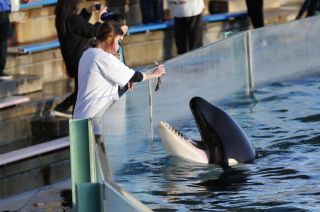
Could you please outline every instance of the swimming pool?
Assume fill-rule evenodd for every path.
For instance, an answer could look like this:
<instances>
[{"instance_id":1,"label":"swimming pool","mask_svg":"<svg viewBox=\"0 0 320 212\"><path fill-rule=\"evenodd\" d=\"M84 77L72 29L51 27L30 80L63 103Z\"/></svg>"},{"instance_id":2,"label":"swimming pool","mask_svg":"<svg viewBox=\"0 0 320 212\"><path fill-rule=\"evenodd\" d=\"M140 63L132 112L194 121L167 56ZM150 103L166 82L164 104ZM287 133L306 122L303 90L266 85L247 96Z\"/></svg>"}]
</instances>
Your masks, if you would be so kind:
<instances>
[{"instance_id":1,"label":"swimming pool","mask_svg":"<svg viewBox=\"0 0 320 212\"><path fill-rule=\"evenodd\" d=\"M298 80L293 80L274 83L256 89L252 98L248 97L242 93L237 93L226 100L215 103L225 110L242 126L256 148L261 149L260 157L252 163L246 164L241 164L224 171L219 166L198 164L177 158L167 156L158 136L152 141L137 142L129 140L107 144L110 162L114 167L114 179L126 190L131 193L153 210L171 210L175 211L198 210L255 209L275 209L320 210L320 123L320 85L318 76L304 77ZM190 112L190 116L171 122L176 128L180 129L188 136L195 138L199 136ZM124 154L127 160L124 164L120 164L119 159L123 160Z\"/></svg>"},{"instance_id":2,"label":"swimming pool","mask_svg":"<svg viewBox=\"0 0 320 212\"><path fill-rule=\"evenodd\" d=\"M302 209L319 210L319 173L317 162L319 158L319 77L320 63L317 56L320 55L320 40L318 34L320 27L320 15L275 26L246 31L171 59L165 62L166 74L162 79L162 83L158 92L154 90L156 81L140 83L133 93L128 93L105 112L98 127L101 127L112 173L118 183L154 210L212 210L235 209ZM261 157L250 164L240 164L226 171L215 165L201 165L167 156L158 135L157 126L160 120L168 122L185 133L188 137L199 138L188 104L193 96L199 96L220 106L239 122L251 139L254 146L261 149ZM251 91L255 91L253 97L246 97Z\"/></svg>"}]
</instances>

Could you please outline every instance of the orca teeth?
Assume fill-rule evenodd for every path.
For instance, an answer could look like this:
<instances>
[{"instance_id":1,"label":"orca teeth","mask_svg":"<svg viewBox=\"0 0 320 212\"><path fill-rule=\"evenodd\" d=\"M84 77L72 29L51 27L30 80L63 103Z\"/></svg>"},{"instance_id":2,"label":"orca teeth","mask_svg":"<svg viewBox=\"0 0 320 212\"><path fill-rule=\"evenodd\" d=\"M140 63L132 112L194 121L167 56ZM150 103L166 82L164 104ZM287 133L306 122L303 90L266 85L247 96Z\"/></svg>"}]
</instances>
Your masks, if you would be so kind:
<instances>
[{"instance_id":1,"label":"orca teeth","mask_svg":"<svg viewBox=\"0 0 320 212\"><path fill-rule=\"evenodd\" d=\"M183 134L181 132L174 128L172 128L174 133L178 136L182 138L183 138Z\"/></svg>"},{"instance_id":2,"label":"orca teeth","mask_svg":"<svg viewBox=\"0 0 320 212\"><path fill-rule=\"evenodd\" d=\"M162 122L164 127L165 127L176 135L180 137L181 138L185 139L186 140L184 137L183 133L179 131L172 126L168 123L166 122Z\"/></svg>"}]
</instances>

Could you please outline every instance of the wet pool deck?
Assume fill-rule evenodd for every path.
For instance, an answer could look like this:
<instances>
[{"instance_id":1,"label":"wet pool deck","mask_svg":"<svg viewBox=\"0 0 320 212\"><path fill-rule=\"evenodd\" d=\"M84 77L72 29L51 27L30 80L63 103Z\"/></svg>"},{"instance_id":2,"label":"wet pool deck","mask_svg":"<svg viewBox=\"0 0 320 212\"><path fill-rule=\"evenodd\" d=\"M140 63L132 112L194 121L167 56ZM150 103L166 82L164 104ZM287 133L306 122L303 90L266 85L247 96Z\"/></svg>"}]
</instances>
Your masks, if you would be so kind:
<instances>
[{"instance_id":1,"label":"wet pool deck","mask_svg":"<svg viewBox=\"0 0 320 212\"><path fill-rule=\"evenodd\" d=\"M37 212L44 211L72 211L71 204L71 180L66 180L61 182L47 186L28 192L5 199L0 200L0 211L33 211Z\"/></svg>"}]
</instances>

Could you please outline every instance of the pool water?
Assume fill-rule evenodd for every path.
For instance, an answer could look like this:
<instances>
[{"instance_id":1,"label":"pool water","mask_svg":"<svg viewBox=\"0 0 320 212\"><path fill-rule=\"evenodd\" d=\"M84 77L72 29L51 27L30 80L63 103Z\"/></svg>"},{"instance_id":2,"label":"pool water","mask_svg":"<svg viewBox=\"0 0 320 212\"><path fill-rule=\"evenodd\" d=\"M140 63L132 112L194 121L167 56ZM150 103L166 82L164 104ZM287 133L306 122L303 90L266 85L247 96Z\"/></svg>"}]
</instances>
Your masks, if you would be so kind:
<instances>
[{"instance_id":1,"label":"pool water","mask_svg":"<svg viewBox=\"0 0 320 212\"><path fill-rule=\"evenodd\" d=\"M303 79L270 84L255 90L253 98L239 93L222 102L216 103L230 114L243 128L256 148L262 149L259 158L248 164L239 164L225 171L217 165L199 164L166 155L164 148L158 136L150 143L137 144L137 148L132 146L135 152L130 160L114 173L114 178L121 186L155 211L180 211L201 210L205 211L234 210L258 210L262 209L269 210L298 211L305 210L320 211L320 87L319 76L310 76ZM198 132L190 112L190 117L171 123L189 137L199 138Z\"/></svg>"}]
</instances>

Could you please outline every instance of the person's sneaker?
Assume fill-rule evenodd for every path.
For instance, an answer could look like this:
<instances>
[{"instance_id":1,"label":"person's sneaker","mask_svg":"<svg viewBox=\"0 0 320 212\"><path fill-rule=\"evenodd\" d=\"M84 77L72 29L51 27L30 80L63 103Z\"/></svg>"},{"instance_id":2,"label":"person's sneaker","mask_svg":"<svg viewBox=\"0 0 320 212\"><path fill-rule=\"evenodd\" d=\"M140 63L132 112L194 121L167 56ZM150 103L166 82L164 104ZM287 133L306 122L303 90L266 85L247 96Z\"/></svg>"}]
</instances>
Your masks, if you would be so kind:
<instances>
[{"instance_id":1,"label":"person's sneaker","mask_svg":"<svg viewBox=\"0 0 320 212\"><path fill-rule=\"evenodd\" d=\"M2 73L0 76L0 80L11 80L13 77L12 76L5 73Z\"/></svg>"},{"instance_id":2,"label":"person's sneaker","mask_svg":"<svg viewBox=\"0 0 320 212\"><path fill-rule=\"evenodd\" d=\"M72 113L68 111L64 111L56 109L52 111L51 110L51 115L54 116L64 117L67 118L71 119L72 117Z\"/></svg>"}]
</instances>

